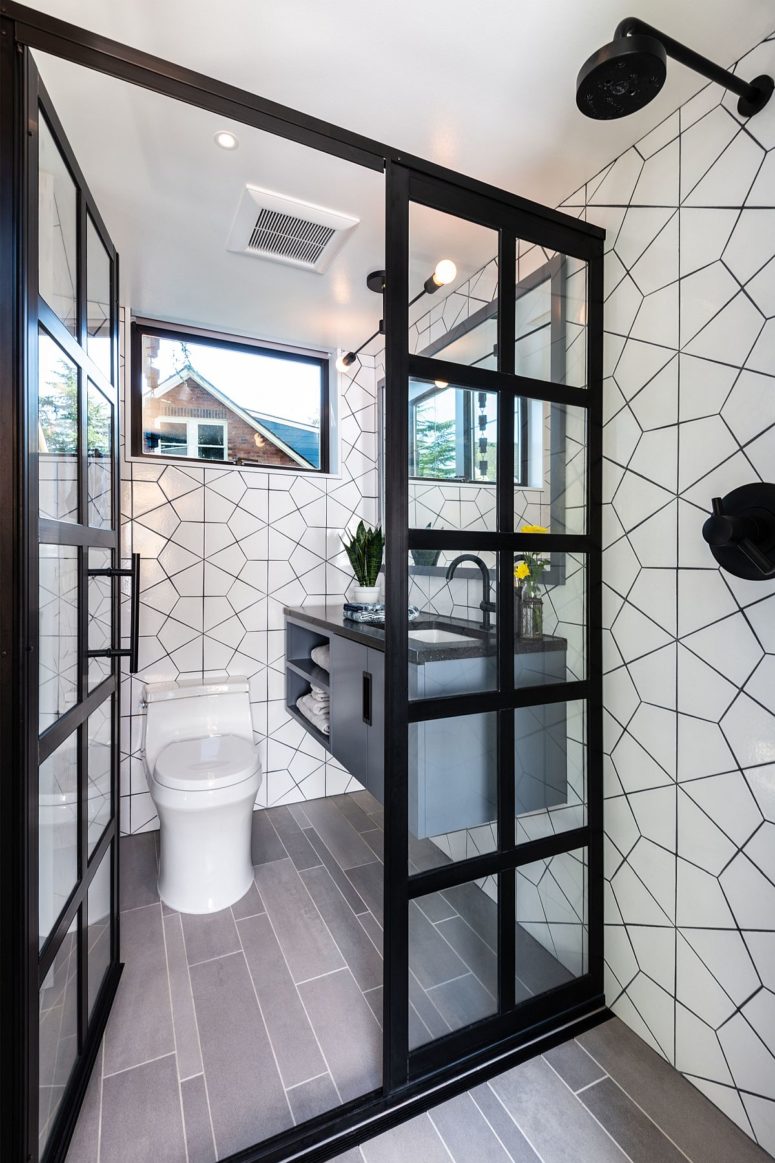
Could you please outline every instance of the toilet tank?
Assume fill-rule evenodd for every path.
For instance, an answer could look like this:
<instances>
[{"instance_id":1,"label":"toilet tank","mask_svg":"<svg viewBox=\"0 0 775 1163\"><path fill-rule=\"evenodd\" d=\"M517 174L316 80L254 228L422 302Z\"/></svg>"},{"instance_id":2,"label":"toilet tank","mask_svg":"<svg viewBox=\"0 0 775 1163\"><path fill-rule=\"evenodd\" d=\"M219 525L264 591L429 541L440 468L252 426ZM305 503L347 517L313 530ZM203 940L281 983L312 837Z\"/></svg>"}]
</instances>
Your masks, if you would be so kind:
<instances>
[{"instance_id":1,"label":"toilet tank","mask_svg":"<svg viewBox=\"0 0 775 1163\"><path fill-rule=\"evenodd\" d=\"M148 683L145 687L145 699L147 707L145 758L148 771L153 772L159 752L171 742L215 735L232 735L253 741L248 679L241 677L230 677L219 682L201 683L185 680L174 682Z\"/></svg>"}]
</instances>

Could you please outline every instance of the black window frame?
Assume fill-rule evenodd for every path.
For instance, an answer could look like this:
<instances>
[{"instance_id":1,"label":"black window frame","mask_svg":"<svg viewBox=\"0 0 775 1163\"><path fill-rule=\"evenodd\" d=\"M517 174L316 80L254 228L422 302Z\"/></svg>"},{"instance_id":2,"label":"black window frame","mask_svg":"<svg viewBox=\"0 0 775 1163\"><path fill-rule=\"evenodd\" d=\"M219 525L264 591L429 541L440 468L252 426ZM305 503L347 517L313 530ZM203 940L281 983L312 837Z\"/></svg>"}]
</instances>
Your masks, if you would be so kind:
<instances>
[{"instance_id":1,"label":"black window frame","mask_svg":"<svg viewBox=\"0 0 775 1163\"><path fill-rule=\"evenodd\" d=\"M193 327L189 329L159 320L136 319L131 323L130 414L130 454L132 458L146 460L156 463L169 463L216 467L235 467L258 468L270 471L325 475L331 473L330 460L332 416L331 407L331 357L283 346L274 346L268 341L252 340L242 336L230 336ZM285 466L240 457L218 460L199 457L152 453L145 451L143 429L142 346L145 335L186 343L205 345L248 354L257 354L294 362L310 364L319 368L321 380L320 435L320 467Z\"/></svg>"}]
</instances>

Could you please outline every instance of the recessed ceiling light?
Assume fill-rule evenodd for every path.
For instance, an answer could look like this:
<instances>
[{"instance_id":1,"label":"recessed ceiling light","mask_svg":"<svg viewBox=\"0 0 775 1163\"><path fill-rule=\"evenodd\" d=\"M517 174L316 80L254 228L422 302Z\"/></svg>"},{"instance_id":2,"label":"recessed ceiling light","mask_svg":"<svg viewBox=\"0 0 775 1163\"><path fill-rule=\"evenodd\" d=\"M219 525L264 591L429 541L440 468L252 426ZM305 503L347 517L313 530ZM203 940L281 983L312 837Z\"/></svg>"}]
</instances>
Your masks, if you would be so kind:
<instances>
[{"instance_id":1,"label":"recessed ceiling light","mask_svg":"<svg viewBox=\"0 0 775 1163\"><path fill-rule=\"evenodd\" d=\"M239 142L235 134L229 131L218 131L214 136L214 140L218 146L226 150L234 150L238 148Z\"/></svg>"}]
</instances>

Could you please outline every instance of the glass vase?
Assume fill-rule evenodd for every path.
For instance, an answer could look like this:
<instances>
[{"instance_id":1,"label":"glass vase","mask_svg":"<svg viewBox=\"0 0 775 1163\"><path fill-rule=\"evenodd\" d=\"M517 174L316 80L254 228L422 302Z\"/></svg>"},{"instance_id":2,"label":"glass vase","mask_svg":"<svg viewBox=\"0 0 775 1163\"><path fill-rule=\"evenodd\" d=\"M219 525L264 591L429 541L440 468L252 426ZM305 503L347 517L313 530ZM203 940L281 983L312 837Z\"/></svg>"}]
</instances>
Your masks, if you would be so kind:
<instances>
[{"instance_id":1,"label":"glass vase","mask_svg":"<svg viewBox=\"0 0 775 1163\"><path fill-rule=\"evenodd\" d=\"M522 595L519 604L519 637L526 639L539 639L543 637L543 603L541 597Z\"/></svg>"}]
</instances>

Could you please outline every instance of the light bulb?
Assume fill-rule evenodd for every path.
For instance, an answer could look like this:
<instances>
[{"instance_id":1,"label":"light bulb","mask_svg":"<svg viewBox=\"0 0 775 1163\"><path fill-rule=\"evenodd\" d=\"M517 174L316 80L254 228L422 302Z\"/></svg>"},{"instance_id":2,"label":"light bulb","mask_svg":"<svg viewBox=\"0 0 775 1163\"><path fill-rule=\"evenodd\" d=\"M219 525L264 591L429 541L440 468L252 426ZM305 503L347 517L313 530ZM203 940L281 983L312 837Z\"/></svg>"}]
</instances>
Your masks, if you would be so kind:
<instances>
[{"instance_id":1,"label":"light bulb","mask_svg":"<svg viewBox=\"0 0 775 1163\"><path fill-rule=\"evenodd\" d=\"M449 387L448 382L441 380L435 380L434 383L437 388L442 389Z\"/></svg>"},{"instance_id":2,"label":"light bulb","mask_svg":"<svg viewBox=\"0 0 775 1163\"><path fill-rule=\"evenodd\" d=\"M217 132L214 136L215 143L223 149L232 151L238 148L239 142L235 134L230 131L223 130Z\"/></svg>"},{"instance_id":3,"label":"light bulb","mask_svg":"<svg viewBox=\"0 0 775 1163\"><path fill-rule=\"evenodd\" d=\"M340 373L344 373L355 361L356 357L353 352L347 352L340 355L336 360L335 364L336 368Z\"/></svg>"},{"instance_id":4,"label":"light bulb","mask_svg":"<svg viewBox=\"0 0 775 1163\"><path fill-rule=\"evenodd\" d=\"M456 264L451 259L442 259L437 263L433 273L432 278L435 284L440 287L451 283L455 278L457 274Z\"/></svg>"}]
</instances>

